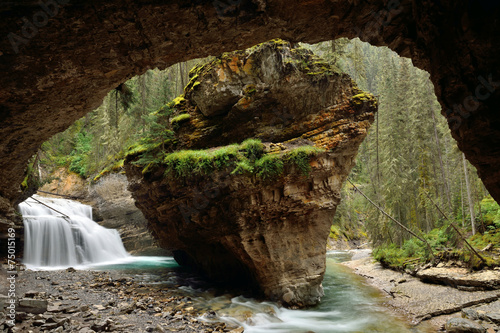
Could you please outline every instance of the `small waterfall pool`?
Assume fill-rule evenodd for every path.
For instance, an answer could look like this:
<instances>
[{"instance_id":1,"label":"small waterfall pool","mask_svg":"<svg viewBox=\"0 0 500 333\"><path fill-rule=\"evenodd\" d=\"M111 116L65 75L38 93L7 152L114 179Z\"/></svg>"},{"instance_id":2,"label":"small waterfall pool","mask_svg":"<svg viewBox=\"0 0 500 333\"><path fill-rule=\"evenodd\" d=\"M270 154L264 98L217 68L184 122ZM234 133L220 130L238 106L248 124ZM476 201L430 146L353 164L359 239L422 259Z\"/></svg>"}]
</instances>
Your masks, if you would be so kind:
<instances>
[{"instance_id":1,"label":"small waterfall pool","mask_svg":"<svg viewBox=\"0 0 500 333\"><path fill-rule=\"evenodd\" d=\"M29 268L57 269L61 268L82 266L129 259L130 255L125 250L119 234L116 230L104 228L92 220L92 207L71 200L47 198L35 195L19 205L25 228L24 264Z\"/></svg>"}]
</instances>

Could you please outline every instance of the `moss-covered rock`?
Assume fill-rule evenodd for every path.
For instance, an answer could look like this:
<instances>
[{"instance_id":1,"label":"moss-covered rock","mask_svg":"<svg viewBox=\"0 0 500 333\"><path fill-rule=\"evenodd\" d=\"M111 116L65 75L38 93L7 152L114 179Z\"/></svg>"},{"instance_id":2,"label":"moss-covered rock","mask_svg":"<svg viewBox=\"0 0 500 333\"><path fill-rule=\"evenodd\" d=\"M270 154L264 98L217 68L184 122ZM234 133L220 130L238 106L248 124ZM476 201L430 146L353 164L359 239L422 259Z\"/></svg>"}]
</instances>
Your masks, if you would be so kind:
<instances>
[{"instance_id":1,"label":"moss-covered rock","mask_svg":"<svg viewBox=\"0 0 500 333\"><path fill-rule=\"evenodd\" d=\"M181 263L198 267L216 280L241 281L255 286L269 298L291 306L306 306L316 304L323 294L321 283L325 268L325 248L334 212L339 201L342 184L353 165L356 152L374 118L377 103L374 97L359 90L347 75L339 73L308 50L294 47L284 40L273 40L245 50L227 53L191 70L190 79L183 96L172 103L173 117L170 121L176 133L162 155L156 154L155 164L150 160L151 150L138 151L139 147L134 147L125 164L136 203L148 218L151 229L163 246L174 251L176 259Z\"/></svg>"}]
</instances>

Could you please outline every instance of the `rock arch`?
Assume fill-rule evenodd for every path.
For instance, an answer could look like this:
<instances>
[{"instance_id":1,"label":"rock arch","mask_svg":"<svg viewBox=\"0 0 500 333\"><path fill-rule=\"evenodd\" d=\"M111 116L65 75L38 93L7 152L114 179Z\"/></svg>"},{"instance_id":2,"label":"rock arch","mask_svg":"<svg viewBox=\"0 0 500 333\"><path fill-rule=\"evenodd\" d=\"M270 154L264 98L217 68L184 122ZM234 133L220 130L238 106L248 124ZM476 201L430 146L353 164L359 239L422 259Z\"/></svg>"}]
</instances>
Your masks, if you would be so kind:
<instances>
[{"instance_id":1,"label":"rock arch","mask_svg":"<svg viewBox=\"0 0 500 333\"><path fill-rule=\"evenodd\" d=\"M453 135L471 163L475 165L485 185L496 200L500 201L500 77L498 56L500 47L500 6L491 0L457 1L448 0L419 2L408 0L329 1L317 0L291 2L286 0L245 0L185 1L175 0L123 1L113 0L99 3L88 1L50 0L11 2L0 5L0 29L3 35L0 42L0 217L5 224L13 205L21 199L20 185L28 159L35 153L41 143L99 105L107 92L133 76L155 67L165 67L180 61L247 47L275 37L312 43L344 36L357 37L374 45L387 45L401 55L410 57L417 66L430 72L438 98L443 107L443 115L448 118Z\"/></svg>"}]
</instances>

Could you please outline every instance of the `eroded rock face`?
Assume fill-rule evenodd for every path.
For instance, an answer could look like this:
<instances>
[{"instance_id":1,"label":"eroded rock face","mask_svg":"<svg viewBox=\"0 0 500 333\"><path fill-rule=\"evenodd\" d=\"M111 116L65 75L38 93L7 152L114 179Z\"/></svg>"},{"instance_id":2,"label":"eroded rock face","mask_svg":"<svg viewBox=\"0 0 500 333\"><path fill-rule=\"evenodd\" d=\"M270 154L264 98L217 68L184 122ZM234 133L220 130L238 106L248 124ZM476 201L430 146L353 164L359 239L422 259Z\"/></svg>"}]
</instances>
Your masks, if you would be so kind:
<instances>
[{"instance_id":1,"label":"eroded rock face","mask_svg":"<svg viewBox=\"0 0 500 333\"><path fill-rule=\"evenodd\" d=\"M376 98L360 91L347 75L337 73L305 49L291 48L290 44L279 40L262 44L251 49L223 55L201 68L193 69L191 82L185 87L185 99L177 107L179 112L188 112L190 118L177 129L175 150L210 148L241 142L248 138L258 138L264 142L261 161L266 157L283 158L283 171L269 176L264 175L259 162L237 173L238 160L234 157L223 166L205 174L190 174L185 177L170 173L167 163L145 170L132 163L139 156L129 156L126 165L131 190L138 206L148 219L150 227L162 246L172 250L180 263L199 267L213 279L252 284L261 290L267 297L290 306L306 306L316 304L323 294L321 283L324 275L326 243L335 209L339 201L342 184L353 166L358 147L366 135L376 110ZM286 156L294 151L312 146L322 148L306 158L307 172L302 172L298 164L287 163ZM241 144L239 153L248 154Z\"/></svg>"},{"instance_id":2,"label":"eroded rock face","mask_svg":"<svg viewBox=\"0 0 500 333\"><path fill-rule=\"evenodd\" d=\"M131 77L158 66L162 68L180 61L248 47L275 37L312 43L342 37L358 37L374 45L386 45L403 56L411 57L415 65L430 72L444 115L448 118L453 136L468 159L477 169L488 190L496 200L500 201L500 112L499 66L498 57L500 49L500 5L493 1L388 1L382 0L325 2L321 1L292 2L284 0L200 1L170 1L126 2L114 0L99 2L47 1L51 7L45 10L38 1L9 2L0 6L0 29L4 37L0 39L0 194L0 237L5 235L4 230L15 217L13 205L24 199L20 189L28 159L34 155L40 144L98 106L109 91Z\"/></svg>"}]
</instances>

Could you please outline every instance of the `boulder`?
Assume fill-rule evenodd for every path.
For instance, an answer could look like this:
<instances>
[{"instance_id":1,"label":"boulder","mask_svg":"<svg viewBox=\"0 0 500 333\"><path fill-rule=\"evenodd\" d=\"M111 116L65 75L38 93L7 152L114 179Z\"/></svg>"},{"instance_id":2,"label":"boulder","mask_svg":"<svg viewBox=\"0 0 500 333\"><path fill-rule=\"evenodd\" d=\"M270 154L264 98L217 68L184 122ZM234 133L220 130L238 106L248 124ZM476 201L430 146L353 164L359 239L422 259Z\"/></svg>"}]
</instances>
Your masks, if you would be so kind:
<instances>
[{"instance_id":1,"label":"boulder","mask_svg":"<svg viewBox=\"0 0 500 333\"><path fill-rule=\"evenodd\" d=\"M357 150L374 118L377 107L375 97L361 91L347 75L340 73L306 49L293 47L286 41L274 40L249 49L225 54L191 71L191 80L174 106L176 115L187 114L185 122L175 124L175 140L166 149L164 162L142 166L138 162L142 153L129 155L125 163L129 186L137 205L147 218L150 228L161 246L172 251L179 264L194 266L216 281L236 282L254 287L271 299L292 307L315 305L323 294L322 281L325 270L325 250L332 219L340 199L340 190L354 163ZM258 141L244 141L250 138L262 140ZM198 153L192 149L204 149Z\"/></svg>"},{"instance_id":2,"label":"boulder","mask_svg":"<svg viewBox=\"0 0 500 333\"><path fill-rule=\"evenodd\" d=\"M17 311L20 311L28 313L38 314L43 313L47 311L48 304L47 300L38 299L24 298L19 300L19 306L17 307Z\"/></svg>"}]
</instances>

